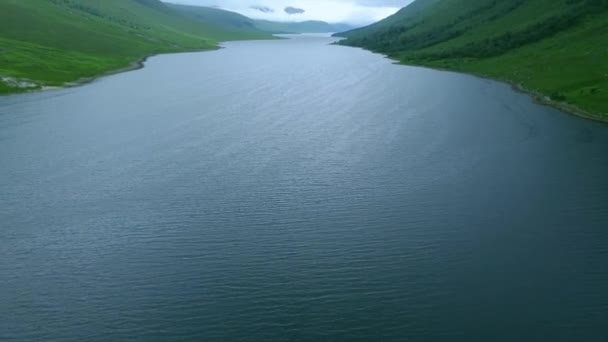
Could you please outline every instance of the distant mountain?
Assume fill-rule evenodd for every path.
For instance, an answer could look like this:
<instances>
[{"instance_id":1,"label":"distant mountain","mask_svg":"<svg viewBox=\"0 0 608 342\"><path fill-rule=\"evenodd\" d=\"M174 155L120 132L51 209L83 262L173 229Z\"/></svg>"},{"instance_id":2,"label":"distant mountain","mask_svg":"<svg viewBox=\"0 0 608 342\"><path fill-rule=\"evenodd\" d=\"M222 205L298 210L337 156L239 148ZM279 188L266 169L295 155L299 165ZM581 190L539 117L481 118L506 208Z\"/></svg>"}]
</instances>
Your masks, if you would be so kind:
<instances>
[{"instance_id":1,"label":"distant mountain","mask_svg":"<svg viewBox=\"0 0 608 342\"><path fill-rule=\"evenodd\" d=\"M362 47L386 54L405 63L469 72L513 82L532 92L546 96L546 100L565 108L589 116L608 118L608 25L608 0L432 0L418 0L391 17L370 26L338 34L348 38L340 44Z\"/></svg>"},{"instance_id":2,"label":"distant mountain","mask_svg":"<svg viewBox=\"0 0 608 342\"><path fill-rule=\"evenodd\" d=\"M184 9L155 0L32 0L0 1L0 93L10 93L43 86L56 86L84 78L93 77L108 71L128 67L141 58L150 54L211 49L216 48L218 41L244 39L271 39L271 35L256 28L251 20L237 14L215 9Z\"/></svg>"},{"instance_id":3,"label":"distant mountain","mask_svg":"<svg viewBox=\"0 0 608 342\"><path fill-rule=\"evenodd\" d=\"M312 33L324 33L341 32L347 30L354 28L347 24L331 24L326 22L320 21L285 22L277 22L262 20L255 20L255 24L258 29L267 32L284 34Z\"/></svg>"},{"instance_id":4,"label":"distant mountain","mask_svg":"<svg viewBox=\"0 0 608 342\"><path fill-rule=\"evenodd\" d=\"M236 30L240 32L261 33L273 33L277 34L282 33L328 33L345 31L353 27L345 24L330 24L326 22L320 21L286 22L278 22L263 20L255 20L237 13L227 11L219 9L206 7L180 5L174 4L166 4L171 8L177 11L182 15L194 20L200 21L207 24L211 24L226 31Z\"/></svg>"}]
</instances>

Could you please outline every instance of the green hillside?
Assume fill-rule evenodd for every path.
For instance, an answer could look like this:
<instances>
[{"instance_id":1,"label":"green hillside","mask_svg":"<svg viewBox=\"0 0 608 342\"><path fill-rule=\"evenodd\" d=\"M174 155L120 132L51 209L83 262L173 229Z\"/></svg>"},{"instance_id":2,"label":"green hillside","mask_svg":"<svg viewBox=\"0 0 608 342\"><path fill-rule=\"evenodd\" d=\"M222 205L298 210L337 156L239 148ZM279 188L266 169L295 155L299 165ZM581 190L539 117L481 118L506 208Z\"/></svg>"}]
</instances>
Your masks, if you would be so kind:
<instances>
[{"instance_id":1,"label":"green hillside","mask_svg":"<svg viewBox=\"0 0 608 342\"><path fill-rule=\"evenodd\" d=\"M233 32L252 34L254 38L262 33L267 33L257 27L254 20L237 13L215 8L183 5L166 3L166 5L189 19L210 25L220 28L228 33Z\"/></svg>"},{"instance_id":2,"label":"green hillside","mask_svg":"<svg viewBox=\"0 0 608 342\"><path fill-rule=\"evenodd\" d=\"M240 27L232 22L223 23L223 18L232 18L234 14L214 9L200 9L197 13L210 12L205 16L185 13L156 0L0 0L0 94L23 91L44 86L57 86L102 74L114 70L130 67L135 62L148 55L173 52L214 49L219 41L272 38L269 34L247 27Z\"/></svg>"},{"instance_id":3,"label":"green hillside","mask_svg":"<svg viewBox=\"0 0 608 342\"><path fill-rule=\"evenodd\" d=\"M608 121L608 0L442 0L418 0L393 16L373 25L341 34L348 38L340 44L362 47L385 54L404 63L467 72L509 81L537 95L545 101L585 116Z\"/></svg>"}]
</instances>

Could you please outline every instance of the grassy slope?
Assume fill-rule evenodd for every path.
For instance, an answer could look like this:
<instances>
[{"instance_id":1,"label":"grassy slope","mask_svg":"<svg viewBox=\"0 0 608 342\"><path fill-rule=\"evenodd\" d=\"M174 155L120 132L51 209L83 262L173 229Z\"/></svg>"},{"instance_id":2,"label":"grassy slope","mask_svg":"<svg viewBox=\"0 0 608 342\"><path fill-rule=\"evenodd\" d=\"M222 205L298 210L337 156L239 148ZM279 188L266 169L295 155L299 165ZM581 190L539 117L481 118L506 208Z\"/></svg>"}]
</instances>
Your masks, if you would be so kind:
<instances>
[{"instance_id":1,"label":"grassy slope","mask_svg":"<svg viewBox=\"0 0 608 342\"><path fill-rule=\"evenodd\" d=\"M183 16L195 21L216 27L222 31L215 34L215 37L222 41L247 38L255 39L264 38L268 38L268 33L258 28L254 20L240 14L215 8L172 4L166 4L171 8Z\"/></svg>"},{"instance_id":2,"label":"grassy slope","mask_svg":"<svg viewBox=\"0 0 608 342\"><path fill-rule=\"evenodd\" d=\"M56 86L84 78L93 77L109 71L127 67L137 60L151 54L211 49L216 48L217 42L226 40L270 38L270 35L245 29L231 28L180 13L157 0L2 0L0 4L0 76L33 80L41 86ZM0 82L0 94L22 91Z\"/></svg>"},{"instance_id":3,"label":"grassy slope","mask_svg":"<svg viewBox=\"0 0 608 342\"><path fill-rule=\"evenodd\" d=\"M608 0L508 0L503 1L485 0L472 1L460 0L419 0L387 20L363 29L351 31L344 34L348 39L343 44L364 47L378 52L382 52L407 64L421 65L473 73L509 81L518 84L532 92L545 95L555 104L591 116L608 119L608 26Z\"/></svg>"}]
</instances>

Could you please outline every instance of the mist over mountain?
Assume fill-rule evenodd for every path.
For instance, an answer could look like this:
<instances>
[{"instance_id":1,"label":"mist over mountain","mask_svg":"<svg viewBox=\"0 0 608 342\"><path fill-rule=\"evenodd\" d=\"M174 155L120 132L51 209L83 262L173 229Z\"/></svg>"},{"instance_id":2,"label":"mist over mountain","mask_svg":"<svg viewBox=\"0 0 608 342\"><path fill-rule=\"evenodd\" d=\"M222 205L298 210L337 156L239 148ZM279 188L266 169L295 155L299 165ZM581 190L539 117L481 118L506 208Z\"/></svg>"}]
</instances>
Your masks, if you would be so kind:
<instances>
[{"instance_id":1,"label":"mist over mountain","mask_svg":"<svg viewBox=\"0 0 608 342\"><path fill-rule=\"evenodd\" d=\"M366 25L383 19L395 13L401 8L409 4L412 0L328 0L324 1L312 0L168 0L169 2L200 6L216 7L235 12L256 19L275 21L324 21L330 23L346 23L356 26Z\"/></svg>"}]
</instances>

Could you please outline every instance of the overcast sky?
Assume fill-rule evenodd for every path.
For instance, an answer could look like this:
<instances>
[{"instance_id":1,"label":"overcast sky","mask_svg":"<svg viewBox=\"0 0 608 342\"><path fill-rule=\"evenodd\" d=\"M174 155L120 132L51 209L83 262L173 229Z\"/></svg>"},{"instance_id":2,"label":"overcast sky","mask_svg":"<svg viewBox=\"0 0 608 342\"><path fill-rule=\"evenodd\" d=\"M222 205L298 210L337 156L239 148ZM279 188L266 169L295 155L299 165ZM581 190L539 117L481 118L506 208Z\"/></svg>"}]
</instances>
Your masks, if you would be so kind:
<instances>
[{"instance_id":1,"label":"overcast sky","mask_svg":"<svg viewBox=\"0 0 608 342\"><path fill-rule=\"evenodd\" d=\"M207 6L215 6L240 13L253 18L281 21L291 21L320 20L334 23L343 22L359 25L368 24L382 19L392 14L413 0L164 0L168 2ZM297 14L288 14L283 10L287 7L292 7L304 9L305 13ZM264 13L251 7L268 7L275 11Z\"/></svg>"}]
</instances>

